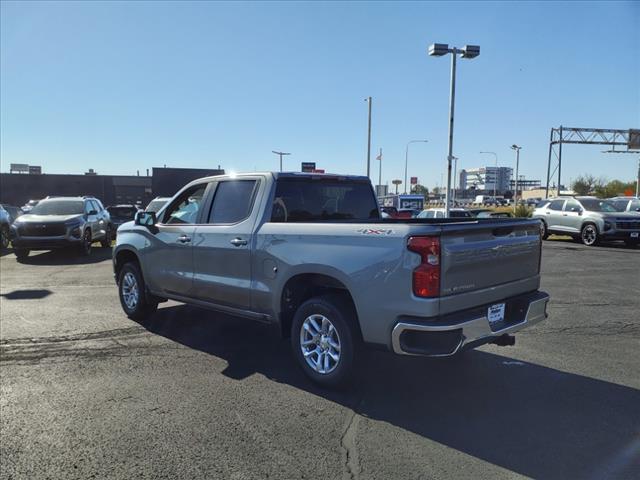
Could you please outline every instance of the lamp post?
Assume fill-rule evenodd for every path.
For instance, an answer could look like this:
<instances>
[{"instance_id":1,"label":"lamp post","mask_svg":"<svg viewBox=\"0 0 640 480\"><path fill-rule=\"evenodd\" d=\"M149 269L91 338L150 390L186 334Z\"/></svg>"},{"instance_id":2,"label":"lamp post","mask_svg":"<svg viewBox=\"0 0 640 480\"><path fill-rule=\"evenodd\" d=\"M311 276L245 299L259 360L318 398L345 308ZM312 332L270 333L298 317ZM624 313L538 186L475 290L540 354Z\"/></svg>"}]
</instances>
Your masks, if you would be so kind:
<instances>
[{"instance_id":1,"label":"lamp post","mask_svg":"<svg viewBox=\"0 0 640 480\"><path fill-rule=\"evenodd\" d=\"M453 148L454 106L455 102L455 93L456 61L458 53L464 58L471 59L477 57L480 53L480 47L475 45L466 45L461 49L454 47L450 48L448 44L441 44L435 43L429 46L428 53L431 56L441 56L452 53L451 70L450 93L449 133L448 140L447 173L447 184L445 206L445 215L449 218L450 200L451 172L453 156L452 152Z\"/></svg>"},{"instance_id":2,"label":"lamp post","mask_svg":"<svg viewBox=\"0 0 640 480\"><path fill-rule=\"evenodd\" d=\"M280 159L280 172L284 171L283 170L282 156L291 155L291 153L276 151L272 151L273 154L279 155Z\"/></svg>"},{"instance_id":3,"label":"lamp post","mask_svg":"<svg viewBox=\"0 0 640 480\"><path fill-rule=\"evenodd\" d=\"M367 155L367 177L370 177L370 165L371 143L371 132L372 110L372 97L368 96L365 100L368 104L368 132Z\"/></svg>"},{"instance_id":4,"label":"lamp post","mask_svg":"<svg viewBox=\"0 0 640 480\"><path fill-rule=\"evenodd\" d=\"M518 190L519 178L518 174L519 170L519 154L521 147L515 144L513 144L510 148L516 151L516 170L515 174L516 178L515 186L514 205L514 211L517 206L518 200Z\"/></svg>"},{"instance_id":5,"label":"lamp post","mask_svg":"<svg viewBox=\"0 0 640 480\"><path fill-rule=\"evenodd\" d=\"M405 154L405 161L404 182L404 187L405 185L404 191L405 195L407 193L406 188L407 190L407 185L408 163L408 157L409 145L413 143L428 143L428 140L411 140L413 141L409 141L406 145Z\"/></svg>"},{"instance_id":6,"label":"lamp post","mask_svg":"<svg viewBox=\"0 0 640 480\"><path fill-rule=\"evenodd\" d=\"M494 201L496 201L496 195L498 176L498 157L496 153L494 152L489 152L481 151L480 154L490 154L494 155L495 159L495 168L494 189L494 193L493 198L494 196Z\"/></svg>"}]
</instances>

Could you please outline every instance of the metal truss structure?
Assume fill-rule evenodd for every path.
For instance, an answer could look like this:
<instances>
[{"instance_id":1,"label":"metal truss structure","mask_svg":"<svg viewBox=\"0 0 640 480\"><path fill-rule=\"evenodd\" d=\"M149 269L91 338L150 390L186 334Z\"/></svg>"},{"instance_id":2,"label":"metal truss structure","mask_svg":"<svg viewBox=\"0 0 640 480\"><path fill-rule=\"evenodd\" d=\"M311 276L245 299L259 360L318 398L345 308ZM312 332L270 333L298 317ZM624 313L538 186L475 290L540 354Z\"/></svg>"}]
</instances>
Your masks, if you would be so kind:
<instances>
[{"instance_id":1,"label":"metal truss structure","mask_svg":"<svg viewBox=\"0 0 640 480\"><path fill-rule=\"evenodd\" d=\"M632 151L640 149L640 130L631 129L627 130L580 128L573 128L560 126L559 128L552 128L550 135L546 190L547 198L549 194L549 184L553 176L557 173L557 185L558 193L560 193L562 161L562 152L564 144L580 144L607 145L612 147L611 153L635 153L640 154L639 151ZM616 146L626 147L628 150L615 150ZM555 157L554 167L552 171L552 161Z\"/></svg>"}]
</instances>

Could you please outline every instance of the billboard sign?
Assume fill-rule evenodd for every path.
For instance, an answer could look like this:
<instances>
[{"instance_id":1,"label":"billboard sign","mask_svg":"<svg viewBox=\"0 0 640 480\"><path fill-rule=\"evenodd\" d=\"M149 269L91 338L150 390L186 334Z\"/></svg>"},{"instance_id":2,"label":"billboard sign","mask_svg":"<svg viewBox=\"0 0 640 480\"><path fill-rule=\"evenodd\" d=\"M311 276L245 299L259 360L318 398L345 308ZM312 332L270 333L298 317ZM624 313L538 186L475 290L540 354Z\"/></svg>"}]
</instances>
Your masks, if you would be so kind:
<instances>
[{"instance_id":1,"label":"billboard sign","mask_svg":"<svg viewBox=\"0 0 640 480\"><path fill-rule=\"evenodd\" d=\"M314 162L302 162L301 165L301 172L313 173L316 168L316 163Z\"/></svg>"},{"instance_id":2,"label":"billboard sign","mask_svg":"<svg viewBox=\"0 0 640 480\"><path fill-rule=\"evenodd\" d=\"M29 166L28 170L29 174L34 174L38 175L42 174L42 170L41 166Z\"/></svg>"},{"instance_id":3,"label":"billboard sign","mask_svg":"<svg viewBox=\"0 0 640 480\"><path fill-rule=\"evenodd\" d=\"M629 131L628 148L630 150L640 150L640 130L636 129L630 129Z\"/></svg>"},{"instance_id":4,"label":"billboard sign","mask_svg":"<svg viewBox=\"0 0 640 480\"><path fill-rule=\"evenodd\" d=\"M17 164L14 163L10 164L10 173L28 173L29 171L29 165L27 164Z\"/></svg>"},{"instance_id":5,"label":"billboard sign","mask_svg":"<svg viewBox=\"0 0 640 480\"><path fill-rule=\"evenodd\" d=\"M417 185L418 183L418 177L411 177L410 182L411 185Z\"/></svg>"}]
</instances>

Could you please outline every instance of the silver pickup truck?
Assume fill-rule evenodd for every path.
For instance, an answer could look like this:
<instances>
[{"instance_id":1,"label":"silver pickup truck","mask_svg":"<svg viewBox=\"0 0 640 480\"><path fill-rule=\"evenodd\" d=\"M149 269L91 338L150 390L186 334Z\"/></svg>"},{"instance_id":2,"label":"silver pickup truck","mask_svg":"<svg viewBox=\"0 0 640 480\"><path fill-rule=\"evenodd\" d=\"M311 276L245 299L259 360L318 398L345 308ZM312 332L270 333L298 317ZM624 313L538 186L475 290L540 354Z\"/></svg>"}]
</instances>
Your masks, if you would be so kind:
<instances>
[{"instance_id":1,"label":"silver pickup truck","mask_svg":"<svg viewBox=\"0 0 640 480\"><path fill-rule=\"evenodd\" d=\"M344 386L349 378L361 345L377 346L405 355L448 356L486 343L513 344L512 333L545 319L549 296L539 290L541 245L539 220L518 219L425 219L383 220L368 177L289 173L259 173L202 178L187 185L159 212L138 212L135 220L119 227L112 261L122 306L128 316L142 322L167 298L271 324L291 340L294 357L311 380L328 387Z\"/></svg>"}]
</instances>

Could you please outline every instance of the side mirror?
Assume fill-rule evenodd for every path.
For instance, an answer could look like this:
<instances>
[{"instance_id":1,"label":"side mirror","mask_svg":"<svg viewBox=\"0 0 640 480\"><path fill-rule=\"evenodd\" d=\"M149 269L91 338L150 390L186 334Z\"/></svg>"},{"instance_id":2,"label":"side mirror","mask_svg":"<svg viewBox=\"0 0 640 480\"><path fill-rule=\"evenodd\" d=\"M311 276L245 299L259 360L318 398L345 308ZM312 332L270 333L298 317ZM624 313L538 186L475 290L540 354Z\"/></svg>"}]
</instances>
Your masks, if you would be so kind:
<instances>
[{"instance_id":1,"label":"side mirror","mask_svg":"<svg viewBox=\"0 0 640 480\"><path fill-rule=\"evenodd\" d=\"M93 209L94 210L90 210L88 214L88 215L93 216L91 215L96 215L98 214L97 210Z\"/></svg>"},{"instance_id":2,"label":"side mirror","mask_svg":"<svg viewBox=\"0 0 640 480\"><path fill-rule=\"evenodd\" d=\"M143 226L149 228L156 226L157 221L155 212L138 211L135 215L134 220L135 225Z\"/></svg>"}]
</instances>

